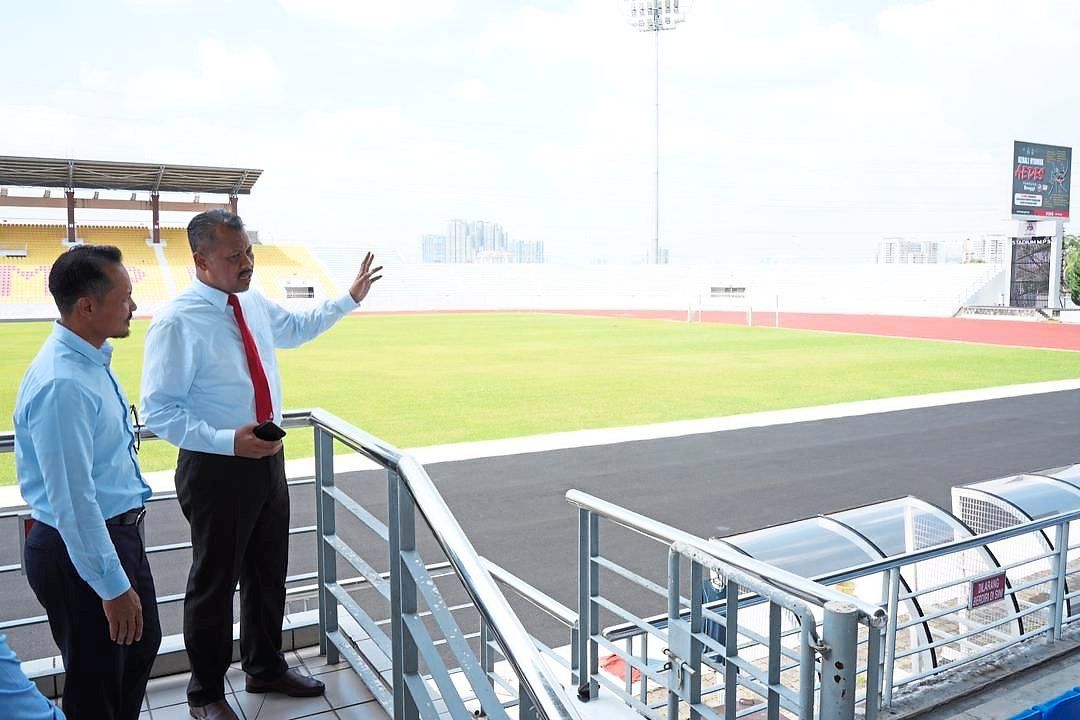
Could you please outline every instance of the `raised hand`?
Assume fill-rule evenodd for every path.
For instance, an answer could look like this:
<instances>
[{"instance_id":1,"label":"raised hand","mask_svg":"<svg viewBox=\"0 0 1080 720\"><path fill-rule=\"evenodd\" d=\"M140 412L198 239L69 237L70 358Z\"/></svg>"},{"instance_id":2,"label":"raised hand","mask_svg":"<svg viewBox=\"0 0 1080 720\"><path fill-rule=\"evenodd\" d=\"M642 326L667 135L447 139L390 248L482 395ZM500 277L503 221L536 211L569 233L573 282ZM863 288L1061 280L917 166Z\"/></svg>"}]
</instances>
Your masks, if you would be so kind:
<instances>
[{"instance_id":1,"label":"raised hand","mask_svg":"<svg viewBox=\"0 0 1080 720\"><path fill-rule=\"evenodd\" d=\"M359 303L365 298L373 284L382 277L379 273L383 268L383 266L371 267L373 260L373 254L368 252L363 261L362 265L351 286L349 291L351 296L355 302Z\"/></svg>"}]
</instances>

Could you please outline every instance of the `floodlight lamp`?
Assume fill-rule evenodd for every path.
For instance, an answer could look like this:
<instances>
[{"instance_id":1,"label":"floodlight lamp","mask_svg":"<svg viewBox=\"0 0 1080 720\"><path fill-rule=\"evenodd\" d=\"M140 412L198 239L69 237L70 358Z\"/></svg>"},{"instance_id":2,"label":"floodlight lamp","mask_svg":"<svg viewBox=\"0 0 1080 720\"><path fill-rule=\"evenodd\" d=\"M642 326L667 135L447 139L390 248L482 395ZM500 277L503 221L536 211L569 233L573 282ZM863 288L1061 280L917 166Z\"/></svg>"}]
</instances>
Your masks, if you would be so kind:
<instances>
[{"instance_id":1,"label":"floodlight lamp","mask_svg":"<svg viewBox=\"0 0 1080 720\"><path fill-rule=\"evenodd\" d=\"M685 21L689 10L690 0L622 0L622 10L630 26L641 31L653 31L674 29L677 24Z\"/></svg>"}]
</instances>

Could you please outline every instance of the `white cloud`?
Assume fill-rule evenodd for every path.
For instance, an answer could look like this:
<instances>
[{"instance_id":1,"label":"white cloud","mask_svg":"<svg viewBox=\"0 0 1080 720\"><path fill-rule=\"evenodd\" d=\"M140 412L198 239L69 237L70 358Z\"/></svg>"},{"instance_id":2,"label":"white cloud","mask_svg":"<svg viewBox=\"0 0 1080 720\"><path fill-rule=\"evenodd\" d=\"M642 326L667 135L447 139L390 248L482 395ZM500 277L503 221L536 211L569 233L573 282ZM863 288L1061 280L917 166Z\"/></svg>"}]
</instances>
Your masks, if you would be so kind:
<instances>
[{"instance_id":1,"label":"white cloud","mask_svg":"<svg viewBox=\"0 0 1080 720\"><path fill-rule=\"evenodd\" d=\"M262 49L255 47L236 47L208 39L201 42L193 60L188 64L163 64L146 66L133 73L125 72L118 74L98 67L84 66L79 71L80 88L76 93L83 98L77 105L98 114L143 116L181 107L204 107L231 103L235 98L251 99L273 90L279 81L279 70L273 59ZM86 96L90 96L97 108L87 107Z\"/></svg>"},{"instance_id":2,"label":"white cloud","mask_svg":"<svg viewBox=\"0 0 1080 720\"><path fill-rule=\"evenodd\" d=\"M200 47L198 62L201 81L209 81L216 77L227 83L232 87L249 90L261 90L274 84L278 77L278 69L273 59L262 48L252 47L236 47L215 41L204 41Z\"/></svg>"},{"instance_id":3,"label":"white cloud","mask_svg":"<svg viewBox=\"0 0 1080 720\"><path fill-rule=\"evenodd\" d=\"M282 7L289 12L322 22L345 25L352 27L387 31L452 17L457 11L456 0L415 0L408 2L401 0L280 0Z\"/></svg>"},{"instance_id":4,"label":"white cloud","mask_svg":"<svg viewBox=\"0 0 1080 720\"><path fill-rule=\"evenodd\" d=\"M490 86L482 80L474 78L463 81L458 84L455 93L456 96L465 101L471 103L477 103L489 101L492 97L492 92Z\"/></svg>"}]
</instances>

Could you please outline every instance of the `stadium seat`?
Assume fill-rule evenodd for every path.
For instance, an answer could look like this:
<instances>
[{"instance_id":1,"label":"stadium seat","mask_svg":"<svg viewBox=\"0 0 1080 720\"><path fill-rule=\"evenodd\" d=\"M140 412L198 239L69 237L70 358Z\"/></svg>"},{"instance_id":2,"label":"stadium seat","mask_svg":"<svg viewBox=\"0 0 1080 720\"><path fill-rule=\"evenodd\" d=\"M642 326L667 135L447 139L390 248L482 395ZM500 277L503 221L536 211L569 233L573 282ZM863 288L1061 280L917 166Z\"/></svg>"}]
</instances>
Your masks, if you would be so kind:
<instances>
[{"instance_id":1,"label":"stadium seat","mask_svg":"<svg viewBox=\"0 0 1080 720\"><path fill-rule=\"evenodd\" d=\"M1007 720L1042 720L1043 716L1040 707L1033 707L1018 714L1012 716Z\"/></svg>"},{"instance_id":2,"label":"stadium seat","mask_svg":"<svg viewBox=\"0 0 1080 720\"><path fill-rule=\"evenodd\" d=\"M1048 701L1039 706L1041 710L1043 720L1080 720L1080 692L1074 689Z\"/></svg>"}]
</instances>

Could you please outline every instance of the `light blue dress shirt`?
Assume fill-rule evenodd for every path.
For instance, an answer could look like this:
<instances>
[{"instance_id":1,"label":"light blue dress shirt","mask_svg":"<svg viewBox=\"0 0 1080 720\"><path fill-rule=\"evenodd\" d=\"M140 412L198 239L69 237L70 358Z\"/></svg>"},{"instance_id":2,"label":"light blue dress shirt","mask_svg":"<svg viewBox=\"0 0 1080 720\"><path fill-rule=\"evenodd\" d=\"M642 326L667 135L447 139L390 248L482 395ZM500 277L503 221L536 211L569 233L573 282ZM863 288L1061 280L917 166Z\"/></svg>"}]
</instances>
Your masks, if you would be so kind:
<instances>
[{"instance_id":1,"label":"light blue dress shirt","mask_svg":"<svg viewBox=\"0 0 1080 720\"><path fill-rule=\"evenodd\" d=\"M146 337L141 394L146 427L171 443L186 450L233 456L235 428L256 421L254 391L240 333L227 294L196 280L153 319ZM270 388L275 423L281 424L282 392L275 348L293 348L319 335L359 305L347 294L307 312L292 312L266 299L255 289L237 295L247 325L255 341Z\"/></svg>"},{"instance_id":2,"label":"light blue dress shirt","mask_svg":"<svg viewBox=\"0 0 1080 720\"><path fill-rule=\"evenodd\" d=\"M26 677L16 656L7 644L5 636L0 633L0 707L6 720L66 720L63 712L42 695L35 685Z\"/></svg>"},{"instance_id":3,"label":"light blue dress shirt","mask_svg":"<svg viewBox=\"0 0 1080 720\"><path fill-rule=\"evenodd\" d=\"M14 415L16 471L22 496L29 505L32 518L58 529L77 572L102 599L113 599L131 587L105 526L105 519L143 505L152 493L137 464L129 402L110 368L113 347L106 341L99 349L57 322L25 375L19 388Z\"/></svg>"}]
</instances>

